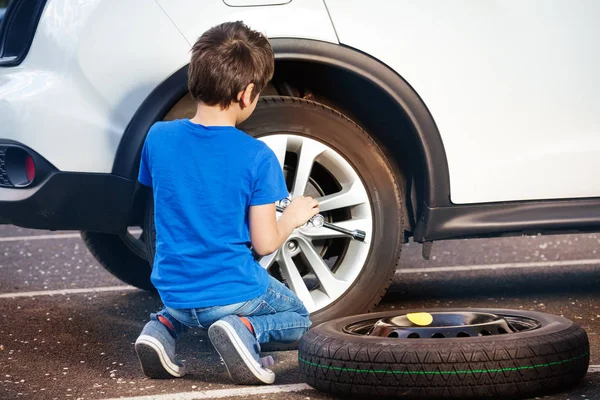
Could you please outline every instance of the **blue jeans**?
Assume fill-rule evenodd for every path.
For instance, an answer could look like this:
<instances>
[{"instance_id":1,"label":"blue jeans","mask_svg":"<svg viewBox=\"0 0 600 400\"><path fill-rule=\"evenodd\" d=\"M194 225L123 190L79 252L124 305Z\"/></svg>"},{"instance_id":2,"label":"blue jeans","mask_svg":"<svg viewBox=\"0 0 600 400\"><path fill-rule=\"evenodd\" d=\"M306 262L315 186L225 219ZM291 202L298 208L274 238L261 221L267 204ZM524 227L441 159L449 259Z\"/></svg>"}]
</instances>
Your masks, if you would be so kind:
<instances>
[{"instance_id":1,"label":"blue jeans","mask_svg":"<svg viewBox=\"0 0 600 400\"><path fill-rule=\"evenodd\" d=\"M174 325L176 337L189 328L208 328L211 324L228 315L234 315L246 317L251 322L256 337L259 343L276 342L288 343L298 341L311 325L308 312L303 304L292 291L271 276L269 286L264 294L256 298L243 302L222 306L214 306L205 308L189 309L173 309L165 306L157 315L165 317Z\"/></svg>"}]
</instances>

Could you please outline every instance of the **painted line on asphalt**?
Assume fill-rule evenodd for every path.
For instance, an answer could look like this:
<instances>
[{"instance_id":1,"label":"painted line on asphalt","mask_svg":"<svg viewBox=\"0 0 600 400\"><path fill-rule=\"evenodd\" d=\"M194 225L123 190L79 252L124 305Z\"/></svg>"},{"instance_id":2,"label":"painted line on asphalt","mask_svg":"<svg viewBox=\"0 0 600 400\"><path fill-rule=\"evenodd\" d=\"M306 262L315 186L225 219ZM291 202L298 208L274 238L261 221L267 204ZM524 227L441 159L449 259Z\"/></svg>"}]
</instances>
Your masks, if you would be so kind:
<instances>
[{"instance_id":1,"label":"painted line on asphalt","mask_svg":"<svg viewBox=\"0 0 600 400\"><path fill-rule=\"evenodd\" d=\"M56 234L33 235L27 236L1 237L0 238L0 242L8 242L25 241L48 240L55 240L66 239L81 238L80 233L66 233L62 234L58 233ZM133 229L128 232L134 235L139 234L143 231L139 229Z\"/></svg>"},{"instance_id":2,"label":"painted line on asphalt","mask_svg":"<svg viewBox=\"0 0 600 400\"><path fill-rule=\"evenodd\" d=\"M70 233L68 234L54 234L38 235L26 236L4 237L0 238L0 242L7 242L24 241L47 240L63 239L80 238L80 233Z\"/></svg>"},{"instance_id":3,"label":"painted line on asphalt","mask_svg":"<svg viewBox=\"0 0 600 400\"><path fill-rule=\"evenodd\" d=\"M315 389L306 384L289 384L285 385L279 385L256 387L251 387L228 389L223 389L203 391L187 392L151 395L147 395L132 397L124 397L105 399L106 400L190 400L213 399L232 397L253 396L280 393L303 391L308 390L315 391ZM600 373L600 365L590 365L588 369L588 373Z\"/></svg>"},{"instance_id":4,"label":"painted line on asphalt","mask_svg":"<svg viewBox=\"0 0 600 400\"><path fill-rule=\"evenodd\" d=\"M295 392L314 389L306 384L287 384L285 385L279 385L256 387L250 387L201 391L150 395L131 397L121 397L107 400L187 400L210 399L214 399L232 397L252 396L279 393L284 393Z\"/></svg>"},{"instance_id":5,"label":"painted line on asphalt","mask_svg":"<svg viewBox=\"0 0 600 400\"><path fill-rule=\"evenodd\" d=\"M510 263L479 265L468 265L448 266L436 267L414 268L402 268L396 270L396 274L432 273L441 272L473 271L482 270L512 269L529 268L546 268L570 266L589 266L600 265L600 259L584 259L582 260L546 261L519 263Z\"/></svg>"},{"instance_id":6,"label":"painted line on asphalt","mask_svg":"<svg viewBox=\"0 0 600 400\"><path fill-rule=\"evenodd\" d=\"M126 285L122 285L120 286L99 287L93 288L62 289L58 290L47 290L26 292L12 293L1 293L0 298L8 298L10 299L15 298L28 297L47 296L60 295L79 294L90 293L111 292L126 291L141 290L135 287Z\"/></svg>"}]
</instances>

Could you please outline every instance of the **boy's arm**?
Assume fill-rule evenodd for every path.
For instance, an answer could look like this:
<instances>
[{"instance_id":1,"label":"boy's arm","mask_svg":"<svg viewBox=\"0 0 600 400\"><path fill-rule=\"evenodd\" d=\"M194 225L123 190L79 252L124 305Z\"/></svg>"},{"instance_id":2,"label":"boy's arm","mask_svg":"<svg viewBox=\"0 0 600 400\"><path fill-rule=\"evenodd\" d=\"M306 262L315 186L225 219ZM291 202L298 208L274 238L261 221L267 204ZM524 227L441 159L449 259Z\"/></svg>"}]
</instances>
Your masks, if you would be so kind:
<instances>
[{"instance_id":1,"label":"boy's arm","mask_svg":"<svg viewBox=\"0 0 600 400\"><path fill-rule=\"evenodd\" d=\"M300 196L294 199L286 208L281 217L277 221L275 202L287 197L288 193L282 170L278 160L272 150L265 146L258 156L254 178L253 190L249 205L249 224L251 241L254 251L260 255L267 255L278 249L287 239L295 228L302 225L318 212L318 202L312 198Z\"/></svg>"},{"instance_id":2,"label":"boy's arm","mask_svg":"<svg viewBox=\"0 0 600 400\"><path fill-rule=\"evenodd\" d=\"M301 196L294 199L285 210L279 220L276 219L276 209L274 203L264 205L252 206L251 205L249 215L250 235L253 248L256 253L261 256L273 253L285 242L295 228L302 225L312 217L319 212L317 201L309 197L303 197Z\"/></svg>"}]
</instances>

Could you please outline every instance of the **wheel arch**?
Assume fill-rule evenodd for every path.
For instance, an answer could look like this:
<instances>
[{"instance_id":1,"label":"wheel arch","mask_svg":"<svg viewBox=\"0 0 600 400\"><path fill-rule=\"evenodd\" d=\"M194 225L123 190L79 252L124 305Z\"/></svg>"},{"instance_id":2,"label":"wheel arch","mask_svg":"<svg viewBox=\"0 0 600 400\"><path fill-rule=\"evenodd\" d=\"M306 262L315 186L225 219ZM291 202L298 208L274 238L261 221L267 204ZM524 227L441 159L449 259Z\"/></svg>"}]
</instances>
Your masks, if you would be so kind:
<instances>
[{"instance_id":1,"label":"wheel arch","mask_svg":"<svg viewBox=\"0 0 600 400\"><path fill-rule=\"evenodd\" d=\"M450 205L450 184L447 158L439 131L432 116L423 101L412 87L397 73L381 62L359 51L339 45L314 40L294 39L271 39L277 63L276 74L273 81L276 86L292 81L292 86L301 86L315 92L339 105L375 136L409 181L406 186L415 187L407 199L410 206L412 232L421 215L423 204L430 208ZM136 180L138 171L141 151L146 134L155 122L163 119L168 113L188 92L187 83L187 64L157 86L141 105L128 125L119 144L113 166L113 174ZM369 97L370 101L364 103L364 97ZM296 72L301 66L301 74ZM369 106L377 103L377 107Z\"/></svg>"}]
</instances>

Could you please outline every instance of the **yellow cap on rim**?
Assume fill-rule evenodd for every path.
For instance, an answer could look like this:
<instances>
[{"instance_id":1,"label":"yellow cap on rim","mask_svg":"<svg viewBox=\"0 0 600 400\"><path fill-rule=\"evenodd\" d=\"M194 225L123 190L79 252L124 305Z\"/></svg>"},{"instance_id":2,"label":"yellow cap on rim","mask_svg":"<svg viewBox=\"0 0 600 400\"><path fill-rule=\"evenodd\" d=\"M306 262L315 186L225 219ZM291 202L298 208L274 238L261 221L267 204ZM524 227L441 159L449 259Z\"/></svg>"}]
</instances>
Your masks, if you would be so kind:
<instances>
[{"instance_id":1,"label":"yellow cap on rim","mask_svg":"<svg viewBox=\"0 0 600 400\"><path fill-rule=\"evenodd\" d=\"M426 326L430 325L433 321L433 319L432 315L426 312L421 312L417 313L410 313L406 315L409 321L416 325L422 326Z\"/></svg>"}]
</instances>

